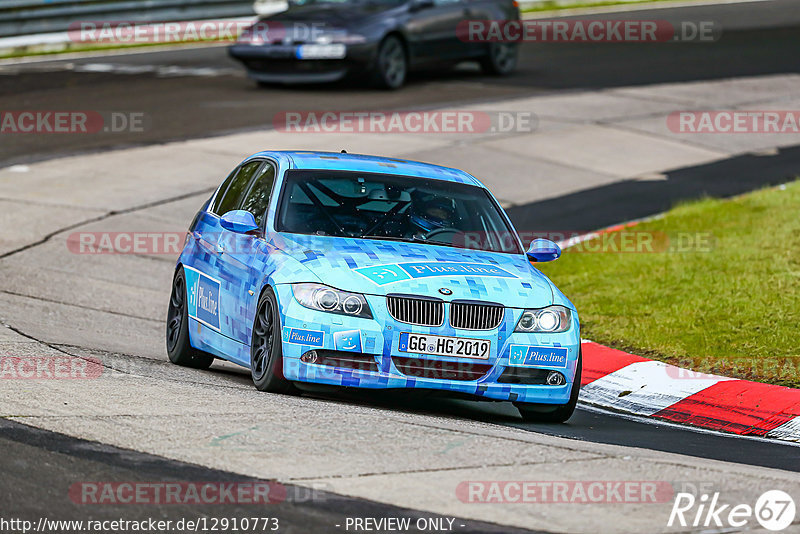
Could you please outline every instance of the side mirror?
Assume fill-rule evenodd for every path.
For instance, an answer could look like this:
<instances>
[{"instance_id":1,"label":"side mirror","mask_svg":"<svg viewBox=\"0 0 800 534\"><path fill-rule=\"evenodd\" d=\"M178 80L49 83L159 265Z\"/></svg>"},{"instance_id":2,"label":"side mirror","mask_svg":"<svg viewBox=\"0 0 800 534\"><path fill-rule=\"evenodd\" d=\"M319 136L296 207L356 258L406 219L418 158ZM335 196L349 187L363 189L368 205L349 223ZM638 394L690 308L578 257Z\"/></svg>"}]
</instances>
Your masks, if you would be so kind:
<instances>
[{"instance_id":1,"label":"side mirror","mask_svg":"<svg viewBox=\"0 0 800 534\"><path fill-rule=\"evenodd\" d=\"M435 6L434 0L412 0L411 7L411 11L419 11L423 9L431 8Z\"/></svg>"},{"instance_id":2,"label":"side mirror","mask_svg":"<svg viewBox=\"0 0 800 534\"><path fill-rule=\"evenodd\" d=\"M561 254L561 249L556 243L548 239L538 238L533 240L526 254L530 261L537 262L547 262L555 260L559 258Z\"/></svg>"},{"instance_id":3,"label":"side mirror","mask_svg":"<svg viewBox=\"0 0 800 534\"><path fill-rule=\"evenodd\" d=\"M259 229L259 226L257 225L253 214L245 210L233 210L224 214L220 219L220 223L223 228L236 233L240 233L244 234Z\"/></svg>"}]
</instances>

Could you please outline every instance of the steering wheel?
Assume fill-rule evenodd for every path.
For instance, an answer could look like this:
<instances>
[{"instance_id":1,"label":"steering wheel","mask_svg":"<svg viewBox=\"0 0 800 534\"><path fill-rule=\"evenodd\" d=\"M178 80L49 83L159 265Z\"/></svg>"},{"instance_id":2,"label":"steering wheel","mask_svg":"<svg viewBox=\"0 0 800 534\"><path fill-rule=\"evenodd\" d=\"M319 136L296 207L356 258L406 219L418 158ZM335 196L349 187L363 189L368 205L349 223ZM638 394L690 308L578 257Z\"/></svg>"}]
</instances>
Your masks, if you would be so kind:
<instances>
[{"instance_id":1,"label":"steering wheel","mask_svg":"<svg viewBox=\"0 0 800 534\"><path fill-rule=\"evenodd\" d=\"M430 240L434 237L440 235L448 233L454 234L454 237L462 232L454 228L448 228L441 228L435 229L429 232L422 237L426 240ZM448 241L437 240L440 242L446 242ZM453 242L452 240L449 242Z\"/></svg>"}]
</instances>

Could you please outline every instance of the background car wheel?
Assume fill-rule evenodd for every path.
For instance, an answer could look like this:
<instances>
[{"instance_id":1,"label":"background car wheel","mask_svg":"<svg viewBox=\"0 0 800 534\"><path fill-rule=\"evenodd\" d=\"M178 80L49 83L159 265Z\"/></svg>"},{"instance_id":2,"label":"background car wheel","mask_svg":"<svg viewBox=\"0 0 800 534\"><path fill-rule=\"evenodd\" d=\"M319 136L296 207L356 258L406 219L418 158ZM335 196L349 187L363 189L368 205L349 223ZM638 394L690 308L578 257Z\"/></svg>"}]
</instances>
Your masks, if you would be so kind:
<instances>
[{"instance_id":1,"label":"background car wheel","mask_svg":"<svg viewBox=\"0 0 800 534\"><path fill-rule=\"evenodd\" d=\"M272 288L267 288L260 297L254 322L251 339L251 374L255 385L258 390L276 393L290 393L295 391L294 387L283 375L282 357L281 328L277 302Z\"/></svg>"},{"instance_id":2,"label":"background car wheel","mask_svg":"<svg viewBox=\"0 0 800 534\"><path fill-rule=\"evenodd\" d=\"M572 415L576 407L579 395L582 372L582 350L579 354L576 375L571 390L570 397L568 403L561 405L536 404L532 403L514 403L523 419L527 422L554 423L559 423L567 421Z\"/></svg>"},{"instance_id":3,"label":"background car wheel","mask_svg":"<svg viewBox=\"0 0 800 534\"><path fill-rule=\"evenodd\" d=\"M206 369L214 362L214 356L191 346L189 338L188 323L186 283L184 270L182 266L177 269L174 276L167 316L166 335L166 345L168 357L172 363L183 366L201 369Z\"/></svg>"},{"instance_id":4,"label":"background car wheel","mask_svg":"<svg viewBox=\"0 0 800 534\"><path fill-rule=\"evenodd\" d=\"M374 73L373 81L376 86L387 89L397 89L403 85L405 81L408 68L407 59L404 46L400 39L396 36L390 35L384 39L379 48Z\"/></svg>"},{"instance_id":5,"label":"background car wheel","mask_svg":"<svg viewBox=\"0 0 800 534\"><path fill-rule=\"evenodd\" d=\"M489 44L487 56L481 62L481 67L485 73L495 75L509 75L516 69L518 52L518 46L513 43L508 43L494 42Z\"/></svg>"}]
</instances>

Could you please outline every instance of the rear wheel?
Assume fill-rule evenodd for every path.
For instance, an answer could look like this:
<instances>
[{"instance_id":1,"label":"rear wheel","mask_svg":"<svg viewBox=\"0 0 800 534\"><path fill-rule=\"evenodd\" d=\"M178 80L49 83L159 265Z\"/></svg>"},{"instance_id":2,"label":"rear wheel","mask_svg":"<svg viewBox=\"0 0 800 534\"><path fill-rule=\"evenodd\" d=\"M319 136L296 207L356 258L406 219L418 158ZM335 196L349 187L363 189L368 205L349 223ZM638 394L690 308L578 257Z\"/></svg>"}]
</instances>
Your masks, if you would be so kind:
<instances>
[{"instance_id":1,"label":"rear wheel","mask_svg":"<svg viewBox=\"0 0 800 534\"><path fill-rule=\"evenodd\" d=\"M254 384L258 390L279 393L289 393L294 391L294 387L283 375L282 357L281 328L277 302L272 288L267 288L263 292L259 300L251 338L251 373Z\"/></svg>"},{"instance_id":2,"label":"rear wheel","mask_svg":"<svg viewBox=\"0 0 800 534\"><path fill-rule=\"evenodd\" d=\"M380 44L373 77L373 81L376 86L387 89L398 89L405 83L408 67L408 62L403 44L399 38L391 34Z\"/></svg>"},{"instance_id":3,"label":"rear wheel","mask_svg":"<svg viewBox=\"0 0 800 534\"><path fill-rule=\"evenodd\" d=\"M552 423L561 423L567 421L573 414L577 404L580 389L582 370L582 351L579 355L575 376L571 390L569 401L565 404L561 405L545 404L523 403L514 403L523 419L527 422Z\"/></svg>"},{"instance_id":4,"label":"rear wheel","mask_svg":"<svg viewBox=\"0 0 800 534\"><path fill-rule=\"evenodd\" d=\"M491 42L486 56L480 63L483 71L488 74L505 76L511 74L516 68L517 62L518 46L513 43Z\"/></svg>"},{"instance_id":5,"label":"rear wheel","mask_svg":"<svg viewBox=\"0 0 800 534\"><path fill-rule=\"evenodd\" d=\"M214 361L214 356L191 346L189 338L186 284L184 269L180 266L174 276L171 295L168 309L166 331L166 347L170 361L178 365L206 370Z\"/></svg>"}]
</instances>

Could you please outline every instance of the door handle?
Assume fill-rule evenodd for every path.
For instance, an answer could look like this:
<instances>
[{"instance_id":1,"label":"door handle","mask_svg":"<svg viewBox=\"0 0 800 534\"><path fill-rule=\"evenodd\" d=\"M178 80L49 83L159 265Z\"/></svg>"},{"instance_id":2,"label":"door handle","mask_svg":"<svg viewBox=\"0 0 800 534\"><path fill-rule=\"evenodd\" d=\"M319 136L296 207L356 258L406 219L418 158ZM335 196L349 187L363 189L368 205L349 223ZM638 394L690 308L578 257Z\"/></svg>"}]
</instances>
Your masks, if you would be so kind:
<instances>
[{"instance_id":1,"label":"door handle","mask_svg":"<svg viewBox=\"0 0 800 534\"><path fill-rule=\"evenodd\" d=\"M218 253L223 254L225 251L224 245L220 243L217 243L216 246L217 252L220 252Z\"/></svg>"}]
</instances>

